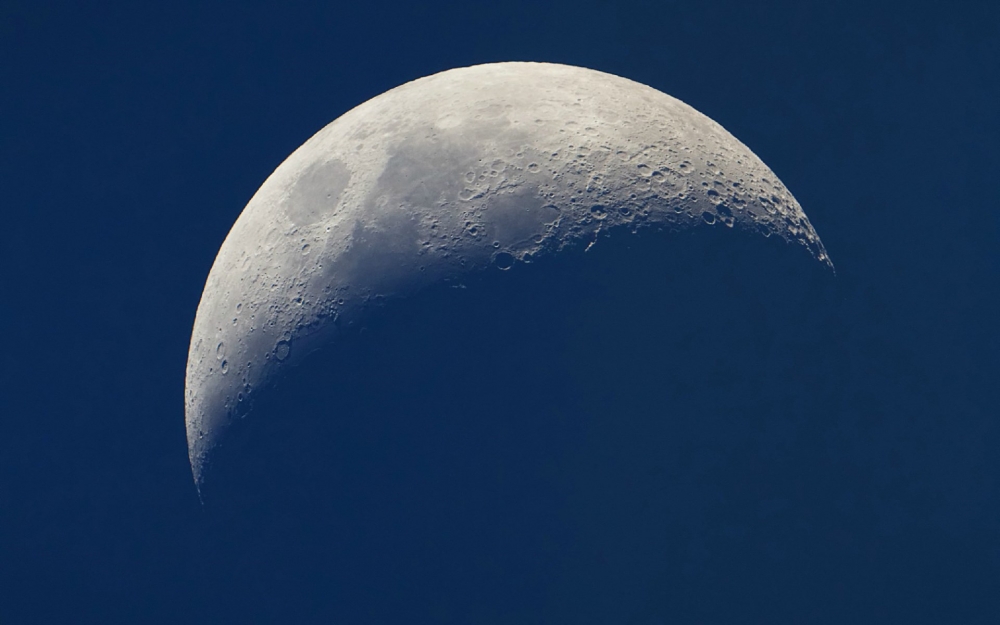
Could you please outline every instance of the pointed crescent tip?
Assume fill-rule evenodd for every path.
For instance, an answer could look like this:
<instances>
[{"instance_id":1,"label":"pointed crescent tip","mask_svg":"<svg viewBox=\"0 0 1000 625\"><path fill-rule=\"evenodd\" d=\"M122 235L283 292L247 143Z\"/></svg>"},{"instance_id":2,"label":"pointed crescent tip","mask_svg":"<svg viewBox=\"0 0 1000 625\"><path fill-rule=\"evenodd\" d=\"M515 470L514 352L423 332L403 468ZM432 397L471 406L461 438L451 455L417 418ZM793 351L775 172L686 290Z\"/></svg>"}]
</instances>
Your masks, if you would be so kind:
<instances>
[{"instance_id":1,"label":"pointed crescent tip","mask_svg":"<svg viewBox=\"0 0 1000 625\"><path fill-rule=\"evenodd\" d=\"M822 252L824 264L828 267L831 272L833 277L836 278L837 276L837 271L835 266L830 256L824 247Z\"/></svg>"},{"instance_id":2,"label":"pointed crescent tip","mask_svg":"<svg viewBox=\"0 0 1000 625\"><path fill-rule=\"evenodd\" d=\"M204 495L203 491L204 481L204 459L203 452L196 451L194 443L189 439L188 442L188 451L189 465L192 479L200 502L204 507Z\"/></svg>"},{"instance_id":3,"label":"pointed crescent tip","mask_svg":"<svg viewBox=\"0 0 1000 625\"><path fill-rule=\"evenodd\" d=\"M827 252L823 249L820 256L817 258L830 272L835 279L837 273L836 268L832 260Z\"/></svg>"},{"instance_id":4,"label":"pointed crescent tip","mask_svg":"<svg viewBox=\"0 0 1000 625\"><path fill-rule=\"evenodd\" d=\"M196 485L200 488L203 482L204 466L204 451L198 448L197 442L188 439L188 459L192 477Z\"/></svg>"},{"instance_id":5,"label":"pointed crescent tip","mask_svg":"<svg viewBox=\"0 0 1000 625\"><path fill-rule=\"evenodd\" d=\"M191 467L193 481L200 505L204 508L205 506L204 487L204 477L200 465L199 467L193 460L190 465Z\"/></svg>"},{"instance_id":6,"label":"pointed crescent tip","mask_svg":"<svg viewBox=\"0 0 1000 625\"><path fill-rule=\"evenodd\" d=\"M200 492L203 482L200 468L195 461L191 460L189 464L190 466L193 481L196 487Z\"/></svg>"}]
</instances>

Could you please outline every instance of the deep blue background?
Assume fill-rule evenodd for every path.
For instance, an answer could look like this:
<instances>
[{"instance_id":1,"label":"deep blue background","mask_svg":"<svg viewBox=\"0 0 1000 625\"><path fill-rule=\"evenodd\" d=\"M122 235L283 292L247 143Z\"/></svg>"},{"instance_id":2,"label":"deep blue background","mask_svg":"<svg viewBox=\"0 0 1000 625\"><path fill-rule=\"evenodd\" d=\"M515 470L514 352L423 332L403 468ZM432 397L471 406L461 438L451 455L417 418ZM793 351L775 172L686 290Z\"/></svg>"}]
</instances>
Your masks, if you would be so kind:
<instances>
[{"instance_id":1,"label":"deep blue background","mask_svg":"<svg viewBox=\"0 0 1000 625\"><path fill-rule=\"evenodd\" d=\"M638 80L679 98L716 120L755 151L798 197L838 266L843 367L868 383L836 412L839 453L867 477L879 510L898 510L881 521L886 541L915 527L935 529L931 542L957 547L901 565L915 570L890 582L892 603L870 605L871 617L996 622L1000 617L991 589L1000 590L1000 411L997 392L1000 259L997 192L1000 83L1000 11L993 2L959 2L937 6L883 1L846 4L794 2L508 2L500 3L118 3L3 2L0 6L0 262L5 285L0 301L5 337L0 361L0 623L199 622L215 618L211 587L228 583L223 571L199 566L198 554L211 547L187 463L182 397L187 342L201 289L218 247L245 203L270 172L311 134L348 109L402 82L456 66L503 60L542 60L586 66ZM908 484L927 484L927 496L906 489ZM948 570L923 577L927 565Z\"/></svg>"}]
</instances>

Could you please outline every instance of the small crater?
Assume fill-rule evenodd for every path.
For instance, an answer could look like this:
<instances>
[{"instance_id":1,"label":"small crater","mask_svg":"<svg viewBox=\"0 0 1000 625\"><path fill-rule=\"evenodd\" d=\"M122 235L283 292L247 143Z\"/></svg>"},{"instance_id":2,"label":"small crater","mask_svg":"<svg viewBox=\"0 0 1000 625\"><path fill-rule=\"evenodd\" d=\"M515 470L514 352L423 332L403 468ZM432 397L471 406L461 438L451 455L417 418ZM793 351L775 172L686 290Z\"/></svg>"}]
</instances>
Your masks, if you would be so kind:
<instances>
[{"instance_id":1,"label":"small crater","mask_svg":"<svg viewBox=\"0 0 1000 625\"><path fill-rule=\"evenodd\" d=\"M223 360L220 367L223 374L227 374L229 369L227 360Z\"/></svg>"},{"instance_id":2,"label":"small crater","mask_svg":"<svg viewBox=\"0 0 1000 625\"><path fill-rule=\"evenodd\" d=\"M648 177L652 175L653 171L649 166L644 163L640 163L637 167L640 174L645 177Z\"/></svg>"},{"instance_id":3,"label":"small crater","mask_svg":"<svg viewBox=\"0 0 1000 625\"><path fill-rule=\"evenodd\" d=\"M527 170L531 173L536 173L539 171L539 167L537 163L532 162L528 164Z\"/></svg>"},{"instance_id":4,"label":"small crater","mask_svg":"<svg viewBox=\"0 0 1000 625\"><path fill-rule=\"evenodd\" d=\"M216 353L217 359L222 360L225 355L225 346L224 342L220 342L217 344Z\"/></svg>"},{"instance_id":5,"label":"small crater","mask_svg":"<svg viewBox=\"0 0 1000 625\"><path fill-rule=\"evenodd\" d=\"M716 216L714 213L707 211L703 212L702 217L705 223L711 225L716 222Z\"/></svg>"},{"instance_id":6,"label":"small crater","mask_svg":"<svg viewBox=\"0 0 1000 625\"><path fill-rule=\"evenodd\" d=\"M275 357L280 361L286 360L290 353L290 342L286 340L282 340L277 343L275 349Z\"/></svg>"},{"instance_id":7,"label":"small crater","mask_svg":"<svg viewBox=\"0 0 1000 625\"><path fill-rule=\"evenodd\" d=\"M475 172L473 171L469 171L465 174L465 178L466 182L471 183L475 180L476 176Z\"/></svg>"},{"instance_id":8,"label":"small crater","mask_svg":"<svg viewBox=\"0 0 1000 625\"><path fill-rule=\"evenodd\" d=\"M590 210L591 214L597 219L602 220L606 218L607 214L605 207L601 205L593 205Z\"/></svg>"}]
</instances>

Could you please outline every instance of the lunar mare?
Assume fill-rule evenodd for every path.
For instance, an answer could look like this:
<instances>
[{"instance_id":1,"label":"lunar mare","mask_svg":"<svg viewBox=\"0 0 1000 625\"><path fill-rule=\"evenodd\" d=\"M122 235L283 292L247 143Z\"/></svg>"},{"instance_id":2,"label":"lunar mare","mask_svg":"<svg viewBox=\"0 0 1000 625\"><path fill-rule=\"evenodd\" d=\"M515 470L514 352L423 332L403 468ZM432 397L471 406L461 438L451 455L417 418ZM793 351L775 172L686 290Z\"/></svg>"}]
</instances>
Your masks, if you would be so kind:
<instances>
[{"instance_id":1,"label":"lunar mare","mask_svg":"<svg viewBox=\"0 0 1000 625\"><path fill-rule=\"evenodd\" d=\"M545 63L499 63L451 70L407 83L354 108L319 131L284 161L253 196L223 243L207 280L194 323L186 371L186 420L190 459L196 482L201 484L212 449L221 442L228 427L248 414L254 395L316 348L334 343L338 334L360 322L372 306L478 272L507 270L555 254L584 250L644 229L679 231L703 228L730 229L763 237L779 237L832 267L822 244L795 198L753 153L718 124L677 99L642 84L594 70Z\"/></svg>"}]
</instances>

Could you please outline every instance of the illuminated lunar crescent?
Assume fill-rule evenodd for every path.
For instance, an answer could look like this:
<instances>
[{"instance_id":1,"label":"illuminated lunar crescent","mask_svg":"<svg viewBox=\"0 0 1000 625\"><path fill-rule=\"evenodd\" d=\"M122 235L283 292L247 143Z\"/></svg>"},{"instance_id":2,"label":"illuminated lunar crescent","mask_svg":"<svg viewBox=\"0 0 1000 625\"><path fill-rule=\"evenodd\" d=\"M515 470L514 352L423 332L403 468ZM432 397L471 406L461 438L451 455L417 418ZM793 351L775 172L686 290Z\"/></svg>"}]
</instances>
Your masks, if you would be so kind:
<instances>
[{"instance_id":1,"label":"illuminated lunar crescent","mask_svg":"<svg viewBox=\"0 0 1000 625\"><path fill-rule=\"evenodd\" d=\"M246 416L255 394L314 349L335 343L339 332L359 322L373 305L478 272L503 270L552 255L572 253L643 230L730 229L762 237L779 237L830 266L824 247L795 199L763 162L721 126L675 98L628 79L588 69L553 64L512 62L453 69L405 84L354 108L319 131L280 165L248 203L222 245L207 280L194 323L186 371L186 420L190 459L196 482L201 483L206 465L231 423Z\"/></svg>"}]
</instances>

